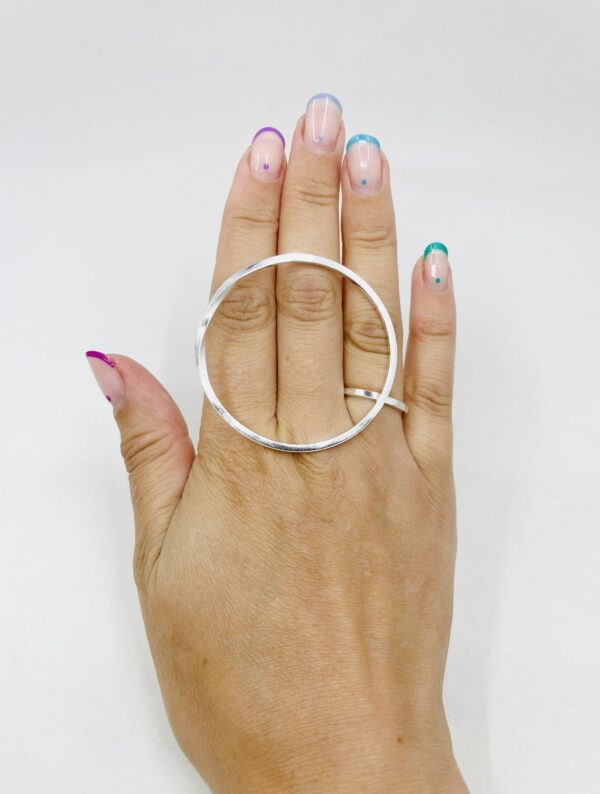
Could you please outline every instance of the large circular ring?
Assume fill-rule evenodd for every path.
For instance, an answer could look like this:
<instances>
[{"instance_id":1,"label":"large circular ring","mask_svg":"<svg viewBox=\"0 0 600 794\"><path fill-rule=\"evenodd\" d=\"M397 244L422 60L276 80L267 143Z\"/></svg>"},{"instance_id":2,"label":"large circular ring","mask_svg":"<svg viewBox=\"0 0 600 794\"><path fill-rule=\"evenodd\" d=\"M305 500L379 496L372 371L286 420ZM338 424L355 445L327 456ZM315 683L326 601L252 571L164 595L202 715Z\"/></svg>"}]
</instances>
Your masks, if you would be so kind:
<instances>
[{"instance_id":1,"label":"large circular ring","mask_svg":"<svg viewBox=\"0 0 600 794\"><path fill-rule=\"evenodd\" d=\"M387 402L394 380L398 356L396 336L391 318L383 302L377 293L362 277L343 265L331 259L301 252L296 252L269 257L251 264L226 279L213 295L198 329L196 340L196 360L205 396L220 416L235 430L256 443L274 450L299 453L320 451L342 444L355 436L367 427ZM389 358L387 374L383 386L372 407L362 419L346 431L336 436L320 441L303 444L293 444L277 441L261 435L247 427L229 413L218 398L210 381L207 368L205 346L205 336L209 325L222 301L235 284L248 275L272 266L277 266L293 263L300 263L321 266L338 273L350 280L364 292L374 305L385 327L389 343Z\"/></svg>"}]
</instances>

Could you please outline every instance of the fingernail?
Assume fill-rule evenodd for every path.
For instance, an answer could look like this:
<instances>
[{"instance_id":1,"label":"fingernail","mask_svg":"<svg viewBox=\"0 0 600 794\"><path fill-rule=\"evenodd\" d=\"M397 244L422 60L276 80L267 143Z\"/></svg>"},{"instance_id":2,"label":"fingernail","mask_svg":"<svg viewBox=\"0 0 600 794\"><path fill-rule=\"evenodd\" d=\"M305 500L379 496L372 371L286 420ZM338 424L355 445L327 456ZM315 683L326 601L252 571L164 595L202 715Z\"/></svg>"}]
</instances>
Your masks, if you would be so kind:
<instances>
[{"instance_id":1,"label":"fingernail","mask_svg":"<svg viewBox=\"0 0 600 794\"><path fill-rule=\"evenodd\" d=\"M335 96L325 93L320 93L315 95L308 101L305 114L304 135L305 145L313 151L325 153L333 151L336 144L342 113L342 105Z\"/></svg>"},{"instance_id":2,"label":"fingernail","mask_svg":"<svg viewBox=\"0 0 600 794\"><path fill-rule=\"evenodd\" d=\"M273 127L263 127L256 132L252 141L250 156L250 166L253 176L262 181L274 181L279 178L284 158L285 140L281 132Z\"/></svg>"},{"instance_id":3,"label":"fingernail","mask_svg":"<svg viewBox=\"0 0 600 794\"><path fill-rule=\"evenodd\" d=\"M448 282L449 267L448 260L448 249L442 242L431 242L425 249L423 254L424 264L424 276L426 285L431 289L439 291L446 289Z\"/></svg>"},{"instance_id":4,"label":"fingernail","mask_svg":"<svg viewBox=\"0 0 600 794\"><path fill-rule=\"evenodd\" d=\"M382 164L379 140L373 136L365 134L357 134L348 140L346 147L346 154L349 174L352 188L357 192L367 195L375 193L380 189L382 181Z\"/></svg>"},{"instance_id":5,"label":"fingernail","mask_svg":"<svg viewBox=\"0 0 600 794\"><path fill-rule=\"evenodd\" d=\"M87 359L93 374L101 390L105 397L112 405L116 410L125 400L125 384L112 359L101 352L91 350L86 352Z\"/></svg>"}]
</instances>

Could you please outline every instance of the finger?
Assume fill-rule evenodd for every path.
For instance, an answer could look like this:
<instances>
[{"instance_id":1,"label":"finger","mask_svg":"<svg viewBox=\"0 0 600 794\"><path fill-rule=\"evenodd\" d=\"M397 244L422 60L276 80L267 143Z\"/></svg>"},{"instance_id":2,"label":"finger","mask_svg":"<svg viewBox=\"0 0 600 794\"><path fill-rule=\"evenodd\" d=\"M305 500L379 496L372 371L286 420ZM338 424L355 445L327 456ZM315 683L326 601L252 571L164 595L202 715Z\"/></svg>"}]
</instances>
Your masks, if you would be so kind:
<instances>
[{"instance_id":1,"label":"finger","mask_svg":"<svg viewBox=\"0 0 600 794\"><path fill-rule=\"evenodd\" d=\"M164 387L143 366L124 356L107 356L96 351L88 351L86 355L94 376L104 395L112 405L121 436L121 449L128 473L136 527L136 542L134 560L134 569L138 586L144 586L160 553L165 535L182 493L195 455L185 422L178 408Z\"/></svg>"},{"instance_id":2,"label":"finger","mask_svg":"<svg viewBox=\"0 0 600 794\"><path fill-rule=\"evenodd\" d=\"M309 426L316 432L331 428L331 416L343 406L343 383L341 278L334 272L319 267L291 264L278 268L276 279L277 307L278 389L278 417L280 421L300 422L305 430ZM329 95L318 95L309 102L306 114L299 122L295 132L283 189L279 238L279 254L297 251L312 253L339 261L339 182L344 133L339 102Z\"/></svg>"},{"instance_id":3,"label":"finger","mask_svg":"<svg viewBox=\"0 0 600 794\"><path fill-rule=\"evenodd\" d=\"M410 327L405 366L405 398L408 408L404 423L407 442L418 465L426 473L436 472L442 467L449 471L452 449L451 405L452 399L456 318L452 276L445 246L440 243L431 243L425 250L424 255L417 263L413 271L410 320Z\"/></svg>"},{"instance_id":4,"label":"finger","mask_svg":"<svg viewBox=\"0 0 600 794\"><path fill-rule=\"evenodd\" d=\"M227 409L241 421L254 427L274 417L276 405L276 316L275 312L274 271L268 268L243 279L233 287L221 304L209 328L206 348L209 373L216 392ZM275 128L266 127L259 130L239 163L224 210L213 281L213 290L232 274L251 263L276 254L281 190L285 168L284 138ZM206 415L208 422L217 417L207 411Z\"/></svg>"},{"instance_id":5,"label":"finger","mask_svg":"<svg viewBox=\"0 0 600 794\"><path fill-rule=\"evenodd\" d=\"M361 134L348 140L342 171L342 231L344 264L364 278L380 296L389 312L395 329L399 350L402 351L402 331L398 279L395 219L389 177L389 166L375 137ZM345 386L380 391L389 366L389 344L385 328L374 306L364 293L353 284L346 282L344 286L344 374ZM398 364L391 395L402 400L402 360ZM362 415L371 407L363 400L348 397L350 411Z\"/></svg>"}]
</instances>

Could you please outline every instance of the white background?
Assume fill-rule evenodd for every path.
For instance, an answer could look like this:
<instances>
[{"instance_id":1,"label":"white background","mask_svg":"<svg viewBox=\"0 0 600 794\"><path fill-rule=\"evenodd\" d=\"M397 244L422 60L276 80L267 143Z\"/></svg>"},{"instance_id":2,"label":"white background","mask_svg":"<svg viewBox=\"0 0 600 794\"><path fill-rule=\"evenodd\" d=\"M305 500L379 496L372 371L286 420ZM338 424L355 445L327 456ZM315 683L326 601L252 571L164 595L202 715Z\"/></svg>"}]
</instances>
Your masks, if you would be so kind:
<instances>
[{"instance_id":1,"label":"white background","mask_svg":"<svg viewBox=\"0 0 600 794\"><path fill-rule=\"evenodd\" d=\"M87 347L132 355L154 371L171 390L196 433L200 392L192 354L195 326L205 306L221 211L235 163L257 128L273 123L289 137L308 97L319 90L335 93L344 105L347 131L377 134L392 165L405 308L410 267L428 241L441 238L450 248L460 311L455 420L460 533L454 629L447 672L446 699L457 756L473 792L512 794L589 794L600 791L596 769L598 740L600 555L599 476L600 224L600 3L590 2L407 1L196 2L135 0L0 2L0 227L2 374L0 613L2 629L1 788L12 794L197 792L206 790L178 749L165 720L131 577L132 521L116 429L82 355Z\"/></svg>"}]
</instances>

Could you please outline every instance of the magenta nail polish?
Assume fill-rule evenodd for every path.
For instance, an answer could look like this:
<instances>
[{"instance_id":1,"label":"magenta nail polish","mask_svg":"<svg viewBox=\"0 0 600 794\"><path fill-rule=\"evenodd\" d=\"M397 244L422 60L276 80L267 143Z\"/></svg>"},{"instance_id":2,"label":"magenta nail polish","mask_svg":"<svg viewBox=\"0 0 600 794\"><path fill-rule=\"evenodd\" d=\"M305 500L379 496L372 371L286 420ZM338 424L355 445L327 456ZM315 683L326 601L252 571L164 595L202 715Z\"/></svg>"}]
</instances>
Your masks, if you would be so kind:
<instances>
[{"instance_id":1,"label":"magenta nail polish","mask_svg":"<svg viewBox=\"0 0 600 794\"><path fill-rule=\"evenodd\" d=\"M253 138L250 153L250 167L252 175L261 181L276 181L280 176L285 154L285 140L281 132L273 127L263 127L257 131Z\"/></svg>"},{"instance_id":2,"label":"magenta nail polish","mask_svg":"<svg viewBox=\"0 0 600 794\"><path fill-rule=\"evenodd\" d=\"M423 254L424 264L424 270L423 268L425 282L428 288L438 291L446 289L448 282L449 269L448 256L448 249L443 243L437 242L433 242L426 247Z\"/></svg>"},{"instance_id":3,"label":"magenta nail polish","mask_svg":"<svg viewBox=\"0 0 600 794\"><path fill-rule=\"evenodd\" d=\"M110 357L100 352L91 350L86 352L86 357L96 380L101 390L105 397L112 405L115 410L124 402L126 397L124 381L117 369L114 361Z\"/></svg>"}]
</instances>

